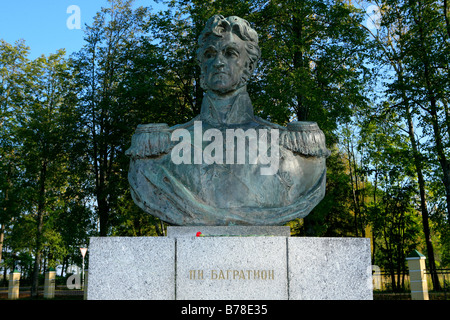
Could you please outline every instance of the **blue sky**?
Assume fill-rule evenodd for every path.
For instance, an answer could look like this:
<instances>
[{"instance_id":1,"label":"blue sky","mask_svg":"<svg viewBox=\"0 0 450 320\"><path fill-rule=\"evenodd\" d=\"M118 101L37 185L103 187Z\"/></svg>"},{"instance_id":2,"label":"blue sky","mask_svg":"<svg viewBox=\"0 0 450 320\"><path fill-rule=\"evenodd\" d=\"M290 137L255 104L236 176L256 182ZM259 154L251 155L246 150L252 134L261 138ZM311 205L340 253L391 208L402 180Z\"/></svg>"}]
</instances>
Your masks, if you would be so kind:
<instances>
[{"instance_id":1,"label":"blue sky","mask_svg":"<svg viewBox=\"0 0 450 320\"><path fill-rule=\"evenodd\" d=\"M83 28L85 24L90 25L95 14L103 7L108 5L108 0L0 0L0 38L12 44L19 39L24 39L30 48L30 54L29 58L33 59L43 54L55 53L58 49L65 48L68 54L79 50L83 44ZM66 23L72 14L66 11L72 5L76 5L80 8L81 29L69 29ZM152 0L135 0L135 6L151 6L155 11L159 11L163 6Z\"/></svg>"},{"instance_id":2,"label":"blue sky","mask_svg":"<svg viewBox=\"0 0 450 320\"><path fill-rule=\"evenodd\" d=\"M108 0L0 0L0 38L11 44L20 39L24 39L26 44L30 47L30 54L29 58L33 59L43 54L47 55L51 53L55 53L58 49L65 48L68 54L78 50L83 46L84 26L86 24L90 25L94 16L101 8L108 5ZM81 29L69 29L67 26L67 21L71 16L73 12L67 13L67 8L72 5L76 5L80 8ZM151 6L155 11L162 7L156 4L153 0L135 0L135 6Z\"/></svg>"}]
</instances>

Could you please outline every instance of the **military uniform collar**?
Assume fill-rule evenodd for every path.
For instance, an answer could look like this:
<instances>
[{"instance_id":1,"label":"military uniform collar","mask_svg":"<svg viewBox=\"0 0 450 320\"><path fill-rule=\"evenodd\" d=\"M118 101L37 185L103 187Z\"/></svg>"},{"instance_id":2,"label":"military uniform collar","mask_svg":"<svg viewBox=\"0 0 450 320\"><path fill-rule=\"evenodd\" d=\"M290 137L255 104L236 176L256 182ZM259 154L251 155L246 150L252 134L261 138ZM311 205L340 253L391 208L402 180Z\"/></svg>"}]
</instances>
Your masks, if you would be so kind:
<instances>
[{"instance_id":1,"label":"military uniform collar","mask_svg":"<svg viewBox=\"0 0 450 320\"><path fill-rule=\"evenodd\" d=\"M254 119L253 107L245 86L237 90L239 91L234 96L230 98L231 107L227 108L221 108L217 106L218 97L207 91L202 102L201 115L201 119L215 126L236 125L248 123Z\"/></svg>"}]
</instances>

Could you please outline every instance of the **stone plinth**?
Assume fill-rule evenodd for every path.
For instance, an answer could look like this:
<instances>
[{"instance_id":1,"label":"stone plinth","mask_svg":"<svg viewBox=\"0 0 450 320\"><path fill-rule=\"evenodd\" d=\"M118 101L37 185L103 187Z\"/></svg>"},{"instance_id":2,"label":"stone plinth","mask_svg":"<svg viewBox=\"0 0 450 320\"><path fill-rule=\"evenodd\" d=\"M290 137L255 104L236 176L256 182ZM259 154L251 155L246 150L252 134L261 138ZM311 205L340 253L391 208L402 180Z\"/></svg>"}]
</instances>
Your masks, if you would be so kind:
<instances>
[{"instance_id":1,"label":"stone plinth","mask_svg":"<svg viewBox=\"0 0 450 320\"><path fill-rule=\"evenodd\" d=\"M206 226L184 227L180 227L172 226L167 228L167 236L172 238L185 237L196 237L197 232L201 232L202 236L239 236L243 237L254 236L277 236L290 237L290 226L218 226Z\"/></svg>"},{"instance_id":2,"label":"stone plinth","mask_svg":"<svg viewBox=\"0 0 450 320\"><path fill-rule=\"evenodd\" d=\"M364 238L306 238L294 237L288 239L289 265L289 299L297 300L371 300L373 296L372 272L370 250L370 239Z\"/></svg>"},{"instance_id":3,"label":"stone plinth","mask_svg":"<svg viewBox=\"0 0 450 320\"><path fill-rule=\"evenodd\" d=\"M44 287L44 298L51 299L55 297L55 285L56 271L52 270L51 271L47 271L45 274Z\"/></svg>"},{"instance_id":4,"label":"stone plinth","mask_svg":"<svg viewBox=\"0 0 450 320\"><path fill-rule=\"evenodd\" d=\"M426 273L426 265L425 263L426 257L415 249L406 259L408 263L409 273L410 277L411 299L414 300L429 300L427 280Z\"/></svg>"},{"instance_id":5,"label":"stone plinth","mask_svg":"<svg viewBox=\"0 0 450 320\"><path fill-rule=\"evenodd\" d=\"M166 300L175 299L175 243L172 239L160 237L95 237L90 239L89 277L87 299L92 300L116 300L151 300L155 299Z\"/></svg>"},{"instance_id":6,"label":"stone plinth","mask_svg":"<svg viewBox=\"0 0 450 320\"><path fill-rule=\"evenodd\" d=\"M8 299L12 300L19 299L20 281L21 273L17 271L13 271L15 272L10 273L9 278L8 295Z\"/></svg>"},{"instance_id":7,"label":"stone plinth","mask_svg":"<svg viewBox=\"0 0 450 320\"><path fill-rule=\"evenodd\" d=\"M168 237L127 238L129 237L91 238L89 261L88 299L107 299L212 300L287 300L312 299L317 300L372 299L372 281L369 239L359 238L311 238L289 237L284 227L261 227L224 227L168 228ZM196 237L197 232L201 232L203 236Z\"/></svg>"}]
</instances>

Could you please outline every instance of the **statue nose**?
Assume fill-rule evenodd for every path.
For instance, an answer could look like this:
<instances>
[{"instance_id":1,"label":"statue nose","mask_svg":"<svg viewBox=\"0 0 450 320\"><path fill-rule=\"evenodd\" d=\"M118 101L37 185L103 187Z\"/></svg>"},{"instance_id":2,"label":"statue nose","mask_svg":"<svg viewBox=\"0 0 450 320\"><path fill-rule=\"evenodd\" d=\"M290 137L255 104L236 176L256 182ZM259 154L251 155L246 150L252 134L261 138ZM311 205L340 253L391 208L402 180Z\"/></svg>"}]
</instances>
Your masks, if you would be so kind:
<instances>
[{"instance_id":1,"label":"statue nose","mask_svg":"<svg viewBox=\"0 0 450 320\"><path fill-rule=\"evenodd\" d=\"M218 69L224 67L225 65L224 59L223 55L219 54L216 57L215 61L214 59L214 67Z\"/></svg>"}]
</instances>

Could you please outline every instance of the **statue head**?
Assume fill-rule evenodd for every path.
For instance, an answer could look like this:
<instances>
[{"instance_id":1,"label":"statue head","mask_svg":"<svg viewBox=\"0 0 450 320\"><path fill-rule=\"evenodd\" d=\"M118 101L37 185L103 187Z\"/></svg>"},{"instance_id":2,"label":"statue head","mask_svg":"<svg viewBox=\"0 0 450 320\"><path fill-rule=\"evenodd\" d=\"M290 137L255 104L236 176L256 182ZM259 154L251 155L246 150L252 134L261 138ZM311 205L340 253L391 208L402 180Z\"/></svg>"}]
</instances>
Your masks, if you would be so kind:
<instances>
[{"instance_id":1,"label":"statue head","mask_svg":"<svg viewBox=\"0 0 450 320\"><path fill-rule=\"evenodd\" d=\"M211 90L220 95L226 95L235 91L245 85L253 72L260 57L260 49L258 45L258 36L256 31L252 29L248 21L235 16L225 18L221 15L215 15L208 20L198 40L199 48L197 51L197 58L201 68L201 87L206 90Z\"/></svg>"}]
</instances>

